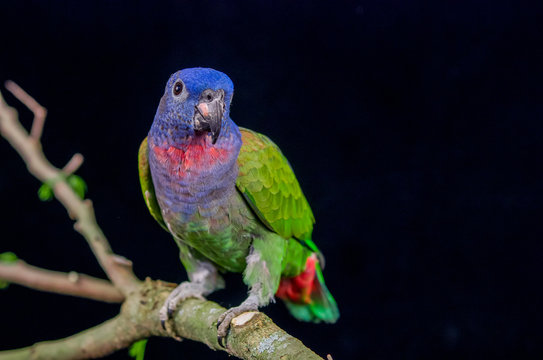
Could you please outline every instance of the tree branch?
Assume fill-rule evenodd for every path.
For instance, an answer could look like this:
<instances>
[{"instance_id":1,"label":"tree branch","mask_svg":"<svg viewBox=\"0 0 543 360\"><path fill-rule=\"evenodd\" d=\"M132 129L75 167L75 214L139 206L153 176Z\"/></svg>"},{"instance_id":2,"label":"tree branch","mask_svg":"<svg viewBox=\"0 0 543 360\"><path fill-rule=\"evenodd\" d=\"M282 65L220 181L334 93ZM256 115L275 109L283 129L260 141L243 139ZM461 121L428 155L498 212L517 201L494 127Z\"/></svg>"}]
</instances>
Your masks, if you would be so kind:
<instances>
[{"instance_id":1,"label":"tree branch","mask_svg":"<svg viewBox=\"0 0 543 360\"><path fill-rule=\"evenodd\" d=\"M81 274L75 272L65 273L48 270L32 266L21 260L19 260L14 263L4 263L0 262L0 279L4 280L38 290L81 297L96 300L113 303L118 303L124 300L122 293L108 281Z\"/></svg>"},{"instance_id":2,"label":"tree branch","mask_svg":"<svg viewBox=\"0 0 543 360\"><path fill-rule=\"evenodd\" d=\"M139 339L131 328L131 322L127 317L120 315L97 326L62 340L41 342L28 347L14 350L0 351L0 360L7 360L70 359L84 359L100 357L104 357L113 352L127 347Z\"/></svg>"},{"instance_id":3,"label":"tree branch","mask_svg":"<svg viewBox=\"0 0 543 360\"><path fill-rule=\"evenodd\" d=\"M76 220L74 227L84 236L102 267L113 283L115 289L106 281L80 275L80 280L70 283L70 275L35 268L20 261L10 265L0 263L0 278L38 289L93 298L106 301L120 301L125 297L120 315L95 327L61 340L41 342L26 348L0 352L0 360L37 359L83 359L101 357L128 346L138 340L153 336L172 337L160 324L158 311L175 285L148 279L144 282L139 281L132 272L132 265L130 261L113 253L108 241L96 222L91 200L81 200L67 183L66 177L80 166L83 159L76 154L62 171L51 165L42 152L40 141L46 110L14 83L9 81L5 86L35 114L30 136L19 122L16 110L6 105L0 92L0 133L22 157L31 173L41 181L52 185L56 198L65 206L70 216ZM169 324L180 337L202 342L215 350L223 350L242 359L322 359L296 339L279 328L264 314L257 312L244 313L233 319L226 341L227 349L222 348L217 342L217 319L226 310L213 302L194 299L188 299L179 305Z\"/></svg>"},{"instance_id":4,"label":"tree branch","mask_svg":"<svg viewBox=\"0 0 543 360\"><path fill-rule=\"evenodd\" d=\"M25 162L31 174L43 182L52 183L55 196L64 206L72 218L76 220L74 228L84 236L103 269L114 284L125 296L137 288L139 281L132 272L131 262L126 259L114 254L105 236L97 224L91 200L81 200L68 184L62 171L50 164L43 153L40 141L40 137L45 119L46 110L14 82L8 81L5 86L35 114L30 136L19 121L16 110L8 106L0 93L0 134L7 139L14 149L18 152ZM83 159L76 159L69 162L67 166L70 171L75 169Z\"/></svg>"},{"instance_id":5,"label":"tree branch","mask_svg":"<svg viewBox=\"0 0 543 360\"><path fill-rule=\"evenodd\" d=\"M138 340L152 336L171 336L160 326L158 311L173 287L160 281L147 279L139 291L130 295L123 304L121 312L117 317L93 328L61 340L41 342L26 348L0 352L0 360L45 359L81 359L101 357L128 346ZM269 317L259 312L248 312L234 318L226 340L227 348L222 348L217 341L217 319L226 309L211 301L189 299L180 303L172 321L172 327L180 337L204 343L214 350L222 350L241 359L261 360L270 359L292 360L296 359L323 360L299 341L275 325Z\"/></svg>"}]
</instances>

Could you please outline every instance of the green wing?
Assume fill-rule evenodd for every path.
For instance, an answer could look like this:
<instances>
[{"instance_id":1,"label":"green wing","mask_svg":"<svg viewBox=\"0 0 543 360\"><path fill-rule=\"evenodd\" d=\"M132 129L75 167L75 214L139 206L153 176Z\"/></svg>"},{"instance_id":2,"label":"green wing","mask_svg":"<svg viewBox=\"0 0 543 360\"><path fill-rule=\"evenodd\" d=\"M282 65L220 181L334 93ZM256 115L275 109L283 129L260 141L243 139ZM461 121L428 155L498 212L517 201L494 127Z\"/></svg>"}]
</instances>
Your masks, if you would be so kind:
<instances>
[{"instance_id":1,"label":"green wing","mask_svg":"<svg viewBox=\"0 0 543 360\"><path fill-rule=\"evenodd\" d=\"M152 180L152 178L148 162L148 142L146 137L142 142L139 149L138 158L139 177L143 196L146 204L151 214L160 225L167 231L169 231L162 217L161 211L157 201Z\"/></svg>"},{"instance_id":2,"label":"green wing","mask_svg":"<svg viewBox=\"0 0 543 360\"><path fill-rule=\"evenodd\" d=\"M312 231L315 221L312 211L288 162L277 146L266 136L244 128L240 128L243 144L238 158L239 174L236 184L239 190L248 202L250 206L260 219L267 227L286 239L294 237L314 251L321 253L311 240Z\"/></svg>"}]
</instances>

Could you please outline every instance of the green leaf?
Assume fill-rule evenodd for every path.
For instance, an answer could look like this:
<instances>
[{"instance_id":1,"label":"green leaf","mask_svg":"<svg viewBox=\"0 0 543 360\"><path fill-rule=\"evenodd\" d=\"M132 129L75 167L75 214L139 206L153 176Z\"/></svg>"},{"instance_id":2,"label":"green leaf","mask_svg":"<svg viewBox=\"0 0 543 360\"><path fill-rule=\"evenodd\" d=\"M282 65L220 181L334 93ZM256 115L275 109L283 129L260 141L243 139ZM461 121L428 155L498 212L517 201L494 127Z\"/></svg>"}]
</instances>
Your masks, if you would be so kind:
<instances>
[{"instance_id":1,"label":"green leaf","mask_svg":"<svg viewBox=\"0 0 543 360\"><path fill-rule=\"evenodd\" d=\"M5 253L0 253L0 262L8 264L15 263L18 259L18 257L12 252L3 252ZM10 283L4 280L0 280L0 290L5 289L9 286Z\"/></svg>"},{"instance_id":2,"label":"green leaf","mask_svg":"<svg viewBox=\"0 0 543 360\"><path fill-rule=\"evenodd\" d=\"M60 174L59 177L51 180L49 180L41 185L38 191L38 195L41 201L49 201L53 199L54 195L53 187L56 182L64 179L64 175ZM68 184L72 189L80 198L84 199L85 195L87 191L87 185L85 181L81 177L77 175L71 175L66 178Z\"/></svg>"},{"instance_id":3,"label":"green leaf","mask_svg":"<svg viewBox=\"0 0 543 360\"><path fill-rule=\"evenodd\" d=\"M5 253L0 253L0 262L9 263L13 263L17 261L18 259L18 257L12 252L3 252Z\"/></svg>"},{"instance_id":4,"label":"green leaf","mask_svg":"<svg viewBox=\"0 0 543 360\"><path fill-rule=\"evenodd\" d=\"M40 187L38 191L38 196L41 201L48 201L52 200L54 195L52 187L48 184L47 183L43 183Z\"/></svg>"},{"instance_id":5,"label":"green leaf","mask_svg":"<svg viewBox=\"0 0 543 360\"><path fill-rule=\"evenodd\" d=\"M129 350L129 355L135 359L138 360L144 360L144 355L146 346L148 339L143 339L132 344Z\"/></svg>"},{"instance_id":6,"label":"green leaf","mask_svg":"<svg viewBox=\"0 0 543 360\"><path fill-rule=\"evenodd\" d=\"M70 175L67 179L67 181L70 186L78 196L83 200L87 191L87 185L86 183L80 176L76 175Z\"/></svg>"}]
</instances>

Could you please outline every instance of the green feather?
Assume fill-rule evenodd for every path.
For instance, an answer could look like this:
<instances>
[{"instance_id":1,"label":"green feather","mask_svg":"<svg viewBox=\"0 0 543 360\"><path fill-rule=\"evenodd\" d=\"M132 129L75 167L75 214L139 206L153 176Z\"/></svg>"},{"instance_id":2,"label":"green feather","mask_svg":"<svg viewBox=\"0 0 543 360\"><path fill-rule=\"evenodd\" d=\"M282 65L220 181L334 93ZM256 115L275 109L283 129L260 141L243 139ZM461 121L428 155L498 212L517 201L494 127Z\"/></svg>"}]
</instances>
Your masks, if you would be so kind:
<instances>
[{"instance_id":1,"label":"green feather","mask_svg":"<svg viewBox=\"0 0 543 360\"><path fill-rule=\"evenodd\" d=\"M153 218L167 231L169 231L162 217L161 211L157 201L152 180L152 178L148 162L148 142L146 137L140 145L138 156L138 164L140 183L143 196L146 204Z\"/></svg>"},{"instance_id":2,"label":"green feather","mask_svg":"<svg viewBox=\"0 0 543 360\"><path fill-rule=\"evenodd\" d=\"M295 238L322 258L321 253L311 240L311 235L315 218L290 165L278 147L268 137L245 128L240 128L243 144L238 158L239 174L236 183L237 187L260 220L270 229L286 239Z\"/></svg>"}]
</instances>

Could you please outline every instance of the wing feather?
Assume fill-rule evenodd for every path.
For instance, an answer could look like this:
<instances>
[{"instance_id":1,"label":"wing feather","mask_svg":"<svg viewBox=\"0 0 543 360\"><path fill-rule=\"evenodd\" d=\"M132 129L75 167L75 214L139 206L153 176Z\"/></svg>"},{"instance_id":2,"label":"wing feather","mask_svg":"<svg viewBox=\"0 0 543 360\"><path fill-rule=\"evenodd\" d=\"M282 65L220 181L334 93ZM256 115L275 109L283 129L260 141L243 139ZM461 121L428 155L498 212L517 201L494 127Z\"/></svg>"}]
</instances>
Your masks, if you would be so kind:
<instances>
[{"instance_id":1,"label":"wing feather","mask_svg":"<svg viewBox=\"0 0 543 360\"><path fill-rule=\"evenodd\" d=\"M150 213L161 226L167 231L169 231L162 217L161 211L157 201L151 174L148 161L148 142L146 137L142 142L139 149L138 158L138 164L140 183L144 199Z\"/></svg>"},{"instance_id":2,"label":"wing feather","mask_svg":"<svg viewBox=\"0 0 543 360\"><path fill-rule=\"evenodd\" d=\"M244 128L240 128L243 144L238 158L239 174L236 184L238 189L263 223L271 230L285 238L293 237L303 242L310 239L315 220L312 211L288 162L277 146L266 136Z\"/></svg>"}]
</instances>

